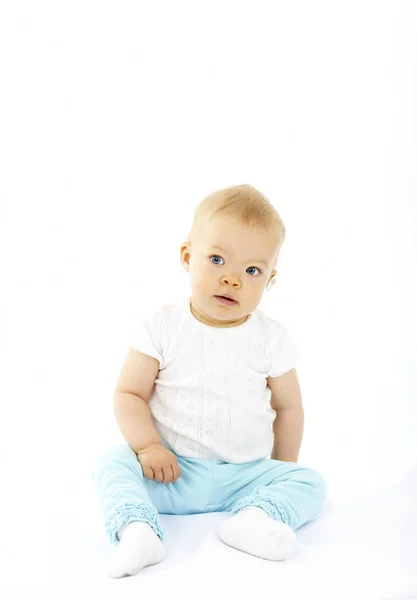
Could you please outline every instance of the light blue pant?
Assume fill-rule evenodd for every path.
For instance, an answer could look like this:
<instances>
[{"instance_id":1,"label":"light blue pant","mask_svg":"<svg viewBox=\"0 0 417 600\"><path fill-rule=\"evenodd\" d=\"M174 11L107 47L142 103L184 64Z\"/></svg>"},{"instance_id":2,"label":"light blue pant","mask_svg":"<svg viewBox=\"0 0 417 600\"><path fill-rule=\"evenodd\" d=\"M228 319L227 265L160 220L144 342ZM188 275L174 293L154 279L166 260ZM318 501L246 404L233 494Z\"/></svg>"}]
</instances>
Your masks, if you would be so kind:
<instances>
[{"instance_id":1,"label":"light blue pant","mask_svg":"<svg viewBox=\"0 0 417 600\"><path fill-rule=\"evenodd\" d=\"M176 482L166 484L145 478L140 464L135 453L127 443L107 449L98 459L91 474L96 489L108 536L113 545L119 545L118 532L124 525L133 521L143 521L148 523L162 541L164 534L158 514L168 514L183 515L201 513L230 511L234 513L248 506L261 507L268 515L289 525L294 531L318 516L325 502L327 494L327 484L318 472L295 463L264 458L241 464L233 464L218 460L206 460L176 456L182 473Z\"/></svg>"}]
</instances>

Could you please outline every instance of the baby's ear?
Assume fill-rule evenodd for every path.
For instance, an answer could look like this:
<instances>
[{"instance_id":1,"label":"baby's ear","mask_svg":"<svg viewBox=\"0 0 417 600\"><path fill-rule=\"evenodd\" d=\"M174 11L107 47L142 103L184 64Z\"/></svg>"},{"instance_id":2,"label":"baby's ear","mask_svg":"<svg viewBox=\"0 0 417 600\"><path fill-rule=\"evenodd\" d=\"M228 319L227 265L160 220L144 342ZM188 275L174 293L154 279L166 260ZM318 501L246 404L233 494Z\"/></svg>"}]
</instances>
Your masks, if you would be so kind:
<instances>
[{"instance_id":1,"label":"baby's ear","mask_svg":"<svg viewBox=\"0 0 417 600\"><path fill-rule=\"evenodd\" d=\"M184 242L180 247L180 259L182 263L185 270L189 272L190 264L189 266L190 257L190 253L191 247L189 242Z\"/></svg>"},{"instance_id":2,"label":"baby's ear","mask_svg":"<svg viewBox=\"0 0 417 600\"><path fill-rule=\"evenodd\" d=\"M269 291L276 282L275 275L276 275L276 271L273 271L273 274L270 279L266 287L266 290Z\"/></svg>"}]
</instances>

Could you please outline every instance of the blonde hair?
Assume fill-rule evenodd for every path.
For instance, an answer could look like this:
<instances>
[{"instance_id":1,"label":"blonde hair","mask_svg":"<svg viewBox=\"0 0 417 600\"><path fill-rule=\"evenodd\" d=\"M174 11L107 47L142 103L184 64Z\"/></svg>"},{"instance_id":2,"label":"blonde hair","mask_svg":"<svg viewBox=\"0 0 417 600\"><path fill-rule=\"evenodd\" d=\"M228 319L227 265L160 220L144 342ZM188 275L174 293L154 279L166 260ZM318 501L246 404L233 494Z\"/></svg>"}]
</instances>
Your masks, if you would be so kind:
<instances>
[{"instance_id":1,"label":"blonde hair","mask_svg":"<svg viewBox=\"0 0 417 600\"><path fill-rule=\"evenodd\" d=\"M205 220L210 220L219 215L234 218L240 224L250 227L260 228L275 234L277 242L277 255L284 241L286 232L284 224L280 216L266 196L249 184L243 184L218 190L205 197L197 206L195 210L193 222L189 236L191 242L195 230Z\"/></svg>"}]
</instances>

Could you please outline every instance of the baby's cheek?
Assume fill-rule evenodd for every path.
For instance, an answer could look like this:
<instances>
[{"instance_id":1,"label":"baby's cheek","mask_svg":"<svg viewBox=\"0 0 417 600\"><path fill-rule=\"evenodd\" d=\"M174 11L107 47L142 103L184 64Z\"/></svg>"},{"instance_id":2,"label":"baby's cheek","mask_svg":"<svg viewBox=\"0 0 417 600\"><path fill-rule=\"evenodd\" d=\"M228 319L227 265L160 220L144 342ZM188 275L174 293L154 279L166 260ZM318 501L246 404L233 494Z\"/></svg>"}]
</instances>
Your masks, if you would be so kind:
<instances>
[{"instance_id":1,"label":"baby's cheek","mask_svg":"<svg viewBox=\"0 0 417 600\"><path fill-rule=\"evenodd\" d=\"M207 266L203 266L205 267L200 268L196 274L196 276L197 280L203 282L207 280L207 278L213 278L215 275L215 270Z\"/></svg>"}]
</instances>

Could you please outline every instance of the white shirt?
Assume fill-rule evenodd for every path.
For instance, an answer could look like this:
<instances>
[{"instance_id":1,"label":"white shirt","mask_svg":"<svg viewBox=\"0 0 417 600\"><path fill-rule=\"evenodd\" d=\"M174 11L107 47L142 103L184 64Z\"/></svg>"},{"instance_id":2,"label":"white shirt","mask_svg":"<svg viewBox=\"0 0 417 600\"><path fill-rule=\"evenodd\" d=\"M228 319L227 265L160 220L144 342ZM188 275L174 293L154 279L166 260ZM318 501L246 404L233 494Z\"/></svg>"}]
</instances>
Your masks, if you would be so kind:
<instances>
[{"instance_id":1,"label":"white shirt","mask_svg":"<svg viewBox=\"0 0 417 600\"><path fill-rule=\"evenodd\" d=\"M178 305L166 305L145 314L135 322L130 347L159 360L160 369L149 399L149 406L154 425L159 435L178 455L202 459L215 459L233 463L243 463L270 456L274 442L272 425L277 413L270 407L271 391L267 384L267 376L278 377L295 367L299 355L297 347L283 322L273 320L257 309L251 313L246 321L238 326L223 328L206 325L195 318L190 309L190 297Z\"/></svg>"}]
</instances>

